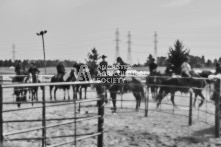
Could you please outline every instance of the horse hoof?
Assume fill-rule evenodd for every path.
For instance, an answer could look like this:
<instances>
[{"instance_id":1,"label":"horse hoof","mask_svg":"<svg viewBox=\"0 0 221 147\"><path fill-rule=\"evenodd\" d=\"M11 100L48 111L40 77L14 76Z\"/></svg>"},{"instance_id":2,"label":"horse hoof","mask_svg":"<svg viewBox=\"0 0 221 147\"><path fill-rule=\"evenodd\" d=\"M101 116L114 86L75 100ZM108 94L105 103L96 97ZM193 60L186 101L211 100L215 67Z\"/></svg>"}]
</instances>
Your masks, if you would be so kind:
<instances>
[{"instance_id":1,"label":"horse hoof","mask_svg":"<svg viewBox=\"0 0 221 147\"><path fill-rule=\"evenodd\" d=\"M113 110L112 113L115 114L116 114L116 110Z\"/></svg>"},{"instance_id":2,"label":"horse hoof","mask_svg":"<svg viewBox=\"0 0 221 147\"><path fill-rule=\"evenodd\" d=\"M204 103L201 103L197 106L200 108L203 104Z\"/></svg>"}]
</instances>

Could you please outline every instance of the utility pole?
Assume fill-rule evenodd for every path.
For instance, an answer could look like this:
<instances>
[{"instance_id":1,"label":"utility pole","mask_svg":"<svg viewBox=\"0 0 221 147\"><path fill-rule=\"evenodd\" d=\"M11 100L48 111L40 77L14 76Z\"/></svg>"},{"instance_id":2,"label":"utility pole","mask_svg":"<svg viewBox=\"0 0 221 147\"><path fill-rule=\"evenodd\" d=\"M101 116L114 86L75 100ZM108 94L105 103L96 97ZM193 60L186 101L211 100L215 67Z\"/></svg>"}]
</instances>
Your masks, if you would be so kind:
<instances>
[{"instance_id":1,"label":"utility pole","mask_svg":"<svg viewBox=\"0 0 221 147\"><path fill-rule=\"evenodd\" d=\"M128 46L128 52L127 59L127 63L131 65L132 63L131 49L131 35L129 31L128 33L128 42L127 40Z\"/></svg>"},{"instance_id":2,"label":"utility pole","mask_svg":"<svg viewBox=\"0 0 221 147\"><path fill-rule=\"evenodd\" d=\"M12 60L14 63L15 59L15 52L16 54L15 48L15 44L13 44L12 47Z\"/></svg>"},{"instance_id":3,"label":"utility pole","mask_svg":"<svg viewBox=\"0 0 221 147\"><path fill-rule=\"evenodd\" d=\"M157 37L157 32L155 30L154 39L154 55L157 63L157 56L158 58L157 49L157 42L158 44Z\"/></svg>"},{"instance_id":4,"label":"utility pole","mask_svg":"<svg viewBox=\"0 0 221 147\"><path fill-rule=\"evenodd\" d=\"M119 37L119 31L117 27L116 31L115 35L116 33L116 41L115 39L116 43L116 51L115 58L114 62L116 62L117 57L119 57L120 56L119 51L119 40L120 42Z\"/></svg>"},{"instance_id":5,"label":"utility pole","mask_svg":"<svg viewBox=\"0 0 221 147\"><path fill-rule=\"evenodd\" d=\"M45 52L44 38L44 34L48 33L47 32L47 30L43 30L45 31L41 31L40 33L35 33L39 36L42 36L43 49L44 59L44 63L45 75L46 73L46 65Z\"/></svg>"}]
</instances>

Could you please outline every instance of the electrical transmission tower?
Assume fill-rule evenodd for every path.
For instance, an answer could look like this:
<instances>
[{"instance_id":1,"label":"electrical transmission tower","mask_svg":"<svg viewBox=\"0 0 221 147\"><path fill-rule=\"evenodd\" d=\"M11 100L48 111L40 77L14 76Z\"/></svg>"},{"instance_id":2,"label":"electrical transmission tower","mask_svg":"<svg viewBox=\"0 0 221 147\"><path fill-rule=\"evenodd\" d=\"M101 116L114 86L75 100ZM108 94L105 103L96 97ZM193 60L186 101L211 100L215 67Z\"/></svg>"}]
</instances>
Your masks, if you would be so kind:
<instances>
[{"instance_id":1,"label":"electrical transmission tower","mask_svg":"<svg viewBox=\"0 0 221 147\"><path fill-rule=\"evenodd\" d=\"M128 42L127 40L128 46L128 52L127 59L127 63L131 65L132 63L131 49L131 35L129 31L128 33Z\"/></svg>"},{"instance_id":2,"label":"electrical transmission tower","mask_svg":"<svg viewBox=\"0 0 221 147\"><path fill-rule=\"evenodd\" d=\"M157 42L158 44L157 37L157 32L155 30L154 39L154 55L156 59L157 62L158 53L157 55Z\"/></svg>"},{"instance_id":3,"label":"electrical transmission tower","mask_svg":"<svg viewBox=\"0 0 221 147\"><path fill-rule=\"evenodd\" d=\"M115 58L114 62L116 62L117 57L119 57L120 56L119 51L119 40L120 42L119 37L119 31L117 27L116 31L115 35L116 33L116 41L115 39L116 43L116 51Z\"/></svg>"},{"instance_id":4,"label":"electrical transmission tower","mask_svg":"<svg viewBox=\"0 0 221 147\"><path fill-rule=\"evenodd\" d=\"M15 48L15 44L13 44L12 47L12 60L14 63L15 59L15 52L16 54Z\"/></svg>"}]
</instances>

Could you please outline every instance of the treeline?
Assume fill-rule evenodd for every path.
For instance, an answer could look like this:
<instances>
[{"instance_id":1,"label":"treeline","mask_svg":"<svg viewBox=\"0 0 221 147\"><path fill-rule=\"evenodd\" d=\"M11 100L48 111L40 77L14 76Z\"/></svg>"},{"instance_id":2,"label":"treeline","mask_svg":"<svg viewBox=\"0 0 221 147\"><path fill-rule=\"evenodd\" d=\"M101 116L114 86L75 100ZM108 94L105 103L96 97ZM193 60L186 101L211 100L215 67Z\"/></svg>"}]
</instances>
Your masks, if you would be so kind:
<instances>
[{"instance_id":1,"label":"treeline","mask_svg":"<svg viewBox=\"0 0 221 147\"><path fill-rule=\"evenodd\" d=\"M34 61L37 67L44 67L44 60L21 60L21 62L22 62L24 66L28 67L30 64L30 63ZM0 60L0 67L8 67L15 66L18 61L18 60L13 61L11 60ZM46 66L49 67L54 67L61 61L59 60L46 60ZM74 63L76 61L68 60L62 60L63 64L64 62L65 67L71 67Z\"/></svg>"},{"instance_id":2,"label":"treeline","mask_svg":"<svg viewBox=\"0 0 221 147\"><path fill-rule=\"evenodd\" d=\"M200 57L198 56L189 55L190 59L190 65L193 67L198 68L202 68L206 67L211 68L215 67L215 65L217 62L221 63L221 57L218 59L211 60L209 59L205 60L205 57L203 56ZM158 66L162 66L166 67L168 64L168 57L160 56L162 57L157 57L157 60L156 61ZM148 66L150 63L150 59L154 57L150 54L149 55L147 58L146 62L143 64L134 64L135 67L144 66Z\"/></svg>"},{"instance_id":3,"label":"treeline","mask_svg":"<svg viewBox=\"0 0 221 147\"><path fill-rule=\"evenodd\" d=\"M205 57L204 56L198 57L200 56L195 56L191 55L189 56L190 58L190 65L193 67L198 68L202 68L206 67L211 68L215 67L215 65L217 62L221 63L221 57L218 59L214 59L213 61L209 59L205 60ZM160 56L162 57L158 57L157 60L158 67L159 66L167 66L168 64L168 58L166 57ZM150 61L149 58L148 58L146 62L145 61L144 66L148 66Z\"/></svg>"}]
</instances>

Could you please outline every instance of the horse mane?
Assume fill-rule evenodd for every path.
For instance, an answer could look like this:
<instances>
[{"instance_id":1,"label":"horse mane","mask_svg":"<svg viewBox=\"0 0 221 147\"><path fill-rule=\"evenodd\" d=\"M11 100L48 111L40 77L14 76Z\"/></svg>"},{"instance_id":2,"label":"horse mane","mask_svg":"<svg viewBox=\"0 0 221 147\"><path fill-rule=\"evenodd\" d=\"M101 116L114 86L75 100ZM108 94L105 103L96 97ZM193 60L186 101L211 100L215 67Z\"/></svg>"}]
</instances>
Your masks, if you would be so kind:
<instances>
[{"instance_id":1,"label":"horse mane","mask_svg":"<svg viewBox=\"0 0 221 147\"><path fill-rule=\"evenodd\" d=\"M64 76L63 75L63 80L66 81L70 78L71 74L71 70L67 72L66 72Z\"/></svg>"}]
</instances>

